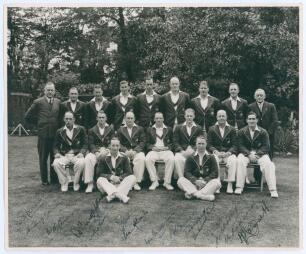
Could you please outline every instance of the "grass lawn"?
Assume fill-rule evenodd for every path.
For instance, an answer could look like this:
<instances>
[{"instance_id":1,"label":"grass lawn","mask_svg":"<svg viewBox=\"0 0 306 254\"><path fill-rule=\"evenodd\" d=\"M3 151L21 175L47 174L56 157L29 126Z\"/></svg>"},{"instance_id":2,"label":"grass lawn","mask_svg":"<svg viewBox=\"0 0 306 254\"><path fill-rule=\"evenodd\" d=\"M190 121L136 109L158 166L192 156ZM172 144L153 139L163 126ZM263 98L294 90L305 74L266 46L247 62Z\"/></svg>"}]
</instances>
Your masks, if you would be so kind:
<instances>
[{"instance_id":1,"label":"grass lawn","mask_svg":"<svg viewBox=\"0 0 306 254\"><path fill-rule=\"evenodd\" d=\"M266 185L263 192L253 189L245 190L242 196L228 195L223 192L216 196L216 202L209 202L198 200L185 200L182 192L177 190L170 192L161 187L155 191L150 191L146 188L139 192L131 191L129 204L125 205L116 201L108 204L98 191L87 195L83 192L75 193L71 191L61 194L59 185L41 187L36 146L37 137L8 137L8 183L9 247L118 247L122 246L139 247L173 247L177 246L200 247L299 247L299 170L297 157L282 158L276 157L275 159L279 199L271 199Z\"/></svg>"}]
</instances>

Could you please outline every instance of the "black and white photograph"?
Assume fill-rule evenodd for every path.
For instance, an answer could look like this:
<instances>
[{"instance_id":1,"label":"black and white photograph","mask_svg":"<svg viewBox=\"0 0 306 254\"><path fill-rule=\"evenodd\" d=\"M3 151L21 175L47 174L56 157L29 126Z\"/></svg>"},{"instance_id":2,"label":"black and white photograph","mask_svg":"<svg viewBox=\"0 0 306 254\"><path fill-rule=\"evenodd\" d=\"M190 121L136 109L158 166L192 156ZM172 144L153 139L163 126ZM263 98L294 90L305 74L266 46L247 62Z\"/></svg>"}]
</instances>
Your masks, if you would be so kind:
<instances>
[{"instance_id":1,"label":"black and white photograph","mask_svg":"<svg viewBox=\"0 0 306 254\"><path fill-rule=\"evenodd\" d=\"M20 250L28 248L68 249L113 248L181 248L240 249L244 251L260 248L298 250L302 248L303 220L301 153L300 139L301 57L301 5L192 6L190 2L187 6L145 6L27 5L8 5L4 7L4 55L6 103L6 165L4 169L5 211L6 216L5 245L8 250Z\"/></svg>"}]
</instances>

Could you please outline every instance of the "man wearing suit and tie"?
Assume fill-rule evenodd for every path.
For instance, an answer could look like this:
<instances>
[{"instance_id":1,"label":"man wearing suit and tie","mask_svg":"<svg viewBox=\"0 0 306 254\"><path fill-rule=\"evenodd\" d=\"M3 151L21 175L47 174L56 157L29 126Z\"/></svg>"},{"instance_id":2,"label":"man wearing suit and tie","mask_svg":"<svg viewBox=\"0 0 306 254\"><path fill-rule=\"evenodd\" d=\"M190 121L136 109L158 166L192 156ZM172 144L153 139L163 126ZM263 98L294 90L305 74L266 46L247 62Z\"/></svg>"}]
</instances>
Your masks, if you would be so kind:
<instances>
[{"instance_id":1,"label":"man wearing suit and tie","mask_svg":"<svg viewBox=\"0 0 306 254\"><path fill-rule=\"evenodd\" d=\"M132 96L130 93L130 87L128 81L124 80L120 82L120 94L116 96L112 99L112 113L113 121L112 121L116 131L119 127L125 124L125 116L126 112L131 111L135 111L135 109L136 97Z\"/></svg>"},{"instance_id":2,"label":"man wearing suit and tie","mask_svg":"<svg viewBox=\"0 0 306 254\"><path fill-rule=\"evenodd\" d=\"M177 126L174 131L173 142L174 140L175 162L175 171L178 177L182 177L184 174L184 167L186 158L194 154L195 150L196 141L196 137L203 134L202 127L194 123L195 114L194 110L190 108L185 110L185 119L186 121L182 124Z\"/></svg>"},{"instance_id":3,"label":"man wearing suit and tie","mask_svg":"<svg viewBox=\"0 0 306 254\"><path fill-rule=\"evenodd\" d=\"M106 115L108 120L110 120L111 114L111 103L104 97L103 96L103 91L101 85L95 85L94 88L94 92L93 90L94 97L91 101L87 103L86 108L86 127L89 129L93 127L97 124L97 114L100 110L104 111Z\"/></svg>"},{"instance_id":4,"label":"man wearing suit and tie","mask_svg":"<svg viewBox=\"0 0 306 254\"><path fill-rule=\"evenodd\" d=\"M227 123L227 116L225 110L219 110L217 113L217 123L209 128L208 135L208 151L215 155L217 161L219 164L222 160L226 164L228 172L228 178L227 193L232 195L233 191L233 183L236 179L237 158L236 156L238 151L237 142L237 137L235 128L231 126Z\"/></svg>"},{"instance_id":5,"label":"man wearing suit and tie","mask_svg":"<svg viewBox=\"0 0 306 254\"><path fill-rule=\"evenodd\" d=\"M135 116L133 112L127 112L125 116L125 126L122 126L118 129L117 134L121 144L121 150L130 160L133 164L133 169L135 177L136 175L137 182L134 186L134 190L141 190L141 187L139 185L142 181L145 168L145 156L144 152L146 142L146 138L144 130L142 127L135 124Z\"/></svg>"},{"instance_id":6,"label":"man wearing suit and tie","mask_svg":"<svg viewBox=\"0 0 306 254\"><path fill-rule=\"evenodd\" d=\"M228 123L232 126L236 128L236 130L240 129L246 125L245 121L246 117L247 114L249 110L247 101L239 97L238 96L239 92L239 88L238 84L234 83L230 83L229 88L230 97L222 102L221 104L222 108L226 111L227 115Z\"/></svg>"},{"instance_id":7,"label":"man wearing suit and tie","mask_svg":"<svg viewBox=\"0 0 306 254\"><path fill-rule=\"evenodd\" d=\"M59 122L60 100L54 97L55 93L55 85L51 82L47 82L44 88L44 96L40 98L36 99L28 110L25 115L25 120L30 123L37 125L38 133L38 142L37 146L38 150L40 171L42 185L48 185L48 165L47 167L48 156L50 159L50 179L51 183L58 183L58 179L54 170L51 165L54 159L53 149L54 137L57 130L59 126Z\"/></svg>"},{"instance_id":8,"label":"man wearing suit and tie","mask_svg":"<svg viewBox=\"0 0 306 254\"><path fill-rule=\"evenodd\" d=\"M63 124L61 125L64 125L65 124L63 119L65 112L69 111L74 113L75 119L75 123L78 125L84 126L85 125L86 105L84 102L78 100L78 91L76 87L71 87L69 91L69 98L68 100L61 103L60 106L60 118Z\"/></svg>"},{"instance_id":9,"label":"man wearing suit and tie","mask_svg":"<svg viewBox=\"0 0 306 254\"><path fill-rule=\"evenodd\" d=\"M206 145L207 145L205 137L202 135L196 138L196 150L195 154L188 157L185 164L185 176L180 177L178 180L178 187L185 192L185 196L187 199L196 198L208 201L212 201L216 199L214 193L222 186L218 177L218 169L217 162L214 155L210 155L206 150Z\"/></svg>"},{"instance_id":10,"label":"man wearing suit and tie","mask_svg":"<svg viewBox=\"0 0 306 254\"><path fill-rule=\"evenodd\" d=\"M207 81L201 81L199 87L199 96L196 97L191 100L191 106L195 111L195 122L199 125L203 127L203 131L208 132L209 127L215 124L216 120L216 115L217 111L220 107L220 100L208 94L209 90L209 87Z\"/></svg>"},{"instance_id":11,"label":"man wearing suit and tie","mask_svg":"<svg viewBox=\"0 0 306 254\"><path fill-rule=\"evenodd\" d=\"M266 95L264 90L262 89L257 89L255 92L254 97L256 101L250 104L249 106L250 110L256 113L258 117L258 125L267 130L269 134L270 146L270 153L271 159L273 156L274 134L278 124L278 118L276 108L274 104L269 102L265 101Z\"/></svg>"},{"instance_id":12,"label":"man wearing suit and tie","mask_svg":"<svg viewBox=\"0 0 306 254\"><path fill-rule=\"evenodd\" d=\"M91 193L93 189L93 182L94 178L95 166L99 160L100 160L110 152L108 148L110 144L111 139L114 135L114 130L112 124L111 126L107 124L107 117L105 111L99 111L97 115L97 124L92 128L88 132L88 139L89 153L85 156L85 161L84 180L85 184L88 184L85 193Z\"/></svg>"},{"instance_id":13,"label":"man wearing suit and tie","mask_svg":"<svg viewBox=\"0 0 306 254\"><path fill-rule=\"evenodd\" d=\"M151 77L147 77L145 81L145 91L141 94L138 95L136 100L135 111L137 122L138 124L144 128L147 128L151 126L154 122L154 114L159 111L160 98L161 96L154 91L154 85L153 78Z\"/></svg>"},{"instance_id":14,"label":"man wearing suit and tie","mask_svg":"<svg viewBox=\"0 0 306 254\"><path fill-rule=\"evenodd\" d=\"M238 148L240 152L238 156L237 177L235 193L236 194L240 195L244 187L245 181L247 174L247 167L248 163L258 163L262 172L266 179L272 198L277 198L278 196L276 185L275 166L268 156L270 148L268 132L262 128L257 125L258 121L257 116L255 112L249 111L247 118L247 126L238 131Z\"/></svg>"},{"instance_id":15,"label":"man wearing suit and tie","mask_svg":"<svg viewBox=\"0 0 306 254\"><path fill-rule=\"evenodd\" d=\"M74 191L79 191L80 187L79 183L81 174L84 169L85 164L84 157L86 153L88 144L87 141L87 137L85 128L83 126L75 125L75 120L74 116L72 112L66 112L64 116L65 126L57 130L55 138L54 146L54 150L55 158L53 164L61 185L61 191L65 193L68 189L69 180L68 177L68 172L66 172L65 165L72 163L74 164L73 171L74 169L74 174L73 187Z\"/></svg>"},{"instance_id":16,"label":"man wearing suit and tie","mask_svg":"<svg viewBox=\"0 0 306 254\"><path fill-rule=\"evenodd\" d=\"M170 91L161 96L160 107L165 119L165 125L170 127L173 128L177 125L182 123L185 121L184 116L185 108L186 110L189 106L190 102L190 98L188 94L184 92L180 91L180 82L178 78L176 77L172 77L170 81Z\"/></svg>"},{"instance_id":17,"label":"man wearing suit and tie","mask_svg":"<svg viewBox=\"0 0 306 254\"><path fill-rule=\"evenodd\" d=\"M145 161L146 167L149 173L150 179L152 182L151 187L150 185L149 190L155 190L159 186L157 174L155 164L156 160L163 160L165 163L165 169L164 182L163 186L168 190L173 190L173 186L171 184L171 180L174 168L174 155L172 151L173 142L172 138L173 134L172 132L172 128L165 126L163 122L164 122L163 114L160 111L155 114L155 123L152 127L148 129L147 133L147 137L148 153Z\"/></svg>"},{"instance_id":18,"label":"man wearing suit and tie","mask_svg":"<svg viewBox=\"0 0 306 254\"><path fill-rule=\"evenodd\" d=\"M108 154L104 157L98 165L98 173L97 186L100 191L107 194L106 199L109 202L116 198L126 204L129 200L128 194L136 182L136 177L131 172L129 159L123 153L119 152L120 147L120 143L119 138L113 137L110 144L110 150Z\"/></svg>"}]
</instances>

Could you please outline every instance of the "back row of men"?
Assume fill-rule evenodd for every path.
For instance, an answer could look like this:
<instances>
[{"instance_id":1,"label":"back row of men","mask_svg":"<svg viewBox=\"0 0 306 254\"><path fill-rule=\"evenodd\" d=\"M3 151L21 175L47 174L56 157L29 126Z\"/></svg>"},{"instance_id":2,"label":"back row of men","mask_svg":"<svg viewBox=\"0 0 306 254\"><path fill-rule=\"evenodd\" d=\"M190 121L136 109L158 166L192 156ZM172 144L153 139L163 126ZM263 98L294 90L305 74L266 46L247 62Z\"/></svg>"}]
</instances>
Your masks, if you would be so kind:
<instances>
[{"instance_id":1,"label":"back row of men","mask_svg":"<svg viewBox=\"0 0 306 254\"><path fill-rule=\"evenodd\" d=\"M137 181L141 181L145 163L153 183L150 188L155 189L158 182L155 178L153 166L144 159L145 148L138 145L140 138L133 141L136 115L137 123L145 128L152 126L149 130L156 129L154 133L151 146L167 147L166 151L171 152L172 141L167 146L168 139L164 140L164 134L161 130L157 131L158 118L162 118L162 129L178 125L174 132L175 167L178 177L183 177L185 159L188 155L195 154L195 139L191 145L191 137L196 129L202 133L208 131L209 127L215 124L215 115L225 118L225 124L235 125L234 131L244 126L247 113L251 110L255 112L256 118L254 131L258 131L257 122L272 134L277 118L276 110L273 104L265 102L265 92L261 89L256 90L255 95L256 102L248 106L245 100L238 97L239 89L238 85L233 83L229 85L230 98L220 104L218 99L208 94L209 89L206 81L200 82L199 87L200 95L190 101L189 95L179 90L179 78L173 77L170 81L170 92L162 96L157 95L153 90L153 79L146 79L146 91L135 98L129 94L129 83L123 80L120 84L121 94L113 98L112 102L108 102L102 95L102 87L94 87L94 98L86 105L77 100L78 94L76 88L71 88L69 94L70 99L63 103L54 97L55 89L54 84L49 82L45 87L45 96L34 101L32 105L26 114L26 120L38 124L38 149L42 183L48 185L47 166L47 160L49 153L52 161L53 146L56 148L61 136L63 139L59 145L61 149L66 141L68 151L61 151L69 154L69 148L78 131L74 130L78 126L73 124L70 131L67 125L68 120L65 114L65 127L58 130L54 145L54 135L58 125L58 119L62 118L63 114L68 111L73 112L73 119L79 124L92 127L88 133L91 141L91 132L97 131L101 134L95 136L102 141L105 134L104 128L100 128L102 123L99 118L104 118L104 126L108 126L106 122L108 118L118 132L119 140L126 149L125 153L133 161L135 174ZM89 183L86 192L92 192L92 180L93 168L97 160L98 152L90 148L90 153L85 156L89 158L85 164L85 182ZM169 179L171 179L173 168L166 171L164 184L167 189L172 189ZM67 160L58 164L56 159L53 164L62 185L62 190L66 191L66 181L63 185L57 166L66 164ZM222 142L229 142L236 148L234 140L230 141L226 139L221 128L218 132ZM224 156L224 150L211 151L219 157L230 157L227 150ZM258 149L252 137L249 152ZM56 182L57 178L55 172L51 170L51 182ZM237 181L235 193L241 193L244 182L240 188ZM175 142L184 140L184 135L187 141L184 147L177 146L181 142ZM218 139L214 136L208 135L209 144ZM150 146L150 140L143 139L143 146ZM271 195L276 196L276 187L271 187ZM250 156L245 153L251 161L260 159ZM269 144L269 136L266 142L259 141L259 144ZM228 185L228 193L232 192L231 184ZM139 149L128 148L127 143ZM265 152L270 150L269 145L264 148ZM108 148L106 144L97 147ZM172 157L165 154L165 160ZM91 164L90 170L86 170L89 166L88 160ZM139 189L137 182L133 188ZM158 147L159 156L163 154ZM59 159L61 152L55 154ZM187 107L193 108L185 112ZM231 161L227 163L230 169ZM129 128L129 121L133 123ZM173 167L166 165L166 169ZM74 189L78 189L77 182ZM135 113L126 113L131 110ZM201 133L197 132L194 138ZM158 142L162 139L163 145ZM225 110L217 112L220 108ZM109 150L103 153L108 154ZM266 164L262 169L267 168ZM74 163L77 168L78 163ZM229 171L229 180L231 174ZM163 120L165 118L165 126ZM266 153L261 153L260 156Z\"/></svg>"}]
</instances>

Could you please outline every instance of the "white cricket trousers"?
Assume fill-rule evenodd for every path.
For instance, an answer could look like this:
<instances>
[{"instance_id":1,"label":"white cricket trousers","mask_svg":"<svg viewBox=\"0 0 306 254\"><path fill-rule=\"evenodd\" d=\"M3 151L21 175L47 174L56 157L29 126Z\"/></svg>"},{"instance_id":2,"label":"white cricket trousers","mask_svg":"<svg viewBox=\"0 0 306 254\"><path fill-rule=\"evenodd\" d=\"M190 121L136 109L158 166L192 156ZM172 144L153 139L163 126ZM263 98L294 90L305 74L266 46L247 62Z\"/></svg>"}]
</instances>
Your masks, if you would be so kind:
<instances>
[{"instance_id":1,"label":"white cricket trousers","mask_svg":"<svg viewBox=\"0 0 306 254\"><path fill-rule=\"evenodd\" d=\"M175 154L175 173L174 177L177 178L183 177L184 175L184 171L185 163L186 159L181 152L179 152Z\"/></svg>"},{"instance_id":2,"label":"white cricket trousers","mask_svg":"<svg viewBox=\"0 0 306 254\"><path fill-rule=\"evenodd\" d=\"M144 173L145 167L145 154L142 152L138 152L133 159L133 171L137 181L139 184L142 181Z\"/></svg>"},{"instance_id":3,"label":"white cricket trousers","mask_svg":"<svg viewBox=\"0 0 306 254\"><path fill-rule=\"evenodd\" d=\"M114 193L119 193L123 195L127 196L129 192L136 183L136 177L133 175L129 175L122 180L118 186L115 185L109 182L106 178L102 177L99 177L97 181L97 186L99 190L103 193L105 192L106 194L110 196L111 195Z\"/></svg>"},{"instance_id":4,"label":"white cricket trousers","mask_svg":"<svg viewBox=\"0 0 306 254\"><path fill-rule=\"evenodd\" d=\"M205 187L199 190L197 188L191 181L184 177L180 177L178 180L177 184L180 189L188 194L193 194L197 192L198 194L205 195L214 195L214 194L217 190L221 188L221 184L219 179L217 178L210 180L205 186Z\"/></svg>"},{"instance_id":5,"label":"white cricket trousers","mask_svg":"<svg viewBox=\"0 0 306 254\"><path fill-rule=\"evenodd\" d=\"M154 151L150 151L146 156L145 160L145 164L149 174L151 182L152 181L153 182L158 180L157 172L156 171L155 162L158 160L163 160L165 163L165 168L164 183L166 183L170 184L174 168L174 164L175 158L172 152L170 151L160 151L158 152Z\"/></svg>"},{"instance_id":6,"label":"white cricket trousers","mask_svg":"<svg viewBox=\"0 0 306 254\"><path fill-rule=\"evenodd\" d=\"M225 161L228 176L227 178L228 182L235 182L236 180L237 162L237 157L233 154L227 157L223 158L224 163ZM217 163L218 161L219 175L219 179L220 177L220 168L219 164L221 160L216 154L215 156Z\"/></svg>"},{"instance_id":7,"label":"white cricket trousers","mask_svg":"<svg viewBox=\"0 0 306 254\"><path fill-rule=\"evenodd\" d=\"M80 176L85 166L85 162L84 158L78 158L75 156L68 156L66 155L59 158L54 159L53 165L54 169L58 176L59 182L62 186L62 184L66 184L68 180L69 172L66 172L65 166L70 163L74 164L74 181L73 179L74 184L78 184L80 180Z\"/></svg>"},{"instance_id":8,"label":"white cricket trousers","mask_svg":"<svg viewBox=\"0 0 306 254\"><path fill-rule=\"evenodd\" d=\"M275 167L274 163L271 161L268 155L263 155L262 157L258 159L258 163L260 167L261 172L264 174L268 187L270 191L276 191L276 184ZM245 181L247 174L247 166L250 161L249 158L240 153L238 156L237 161L238 166L237 167L237 176L236 187L240 188L244 188Z\"/></svg>"}]
</instances>

